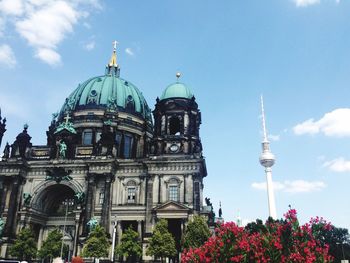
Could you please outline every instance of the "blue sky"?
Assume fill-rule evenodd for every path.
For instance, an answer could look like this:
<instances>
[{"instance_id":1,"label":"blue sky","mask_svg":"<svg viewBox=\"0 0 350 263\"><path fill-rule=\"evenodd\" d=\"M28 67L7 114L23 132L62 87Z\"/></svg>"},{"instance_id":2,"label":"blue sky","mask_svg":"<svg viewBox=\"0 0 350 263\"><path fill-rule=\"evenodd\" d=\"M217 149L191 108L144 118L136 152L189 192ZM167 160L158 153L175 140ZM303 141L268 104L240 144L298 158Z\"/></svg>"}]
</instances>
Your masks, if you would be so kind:
<instances>
[{"instance_id":1,"label":"blue sky","mask_svg":"<svg viewBox=\"0 0 350 263\"><path fill-rule=\"evenodd\" d=\"M278 159L273 169L278 217L282 217L290 205L297 210L303 223L313 216L321 216L341 227L350 227L350 211L348 207L348 189L350 185L350 26L350 2L343 0L254 0L250 1L156 0L141 1L99 0L1 0L0 5L0 106L8 121L4 142L13 142L25 123L29 123L29 131L33 144L46 144L45 132L51 120L51 113L58 111L69 94L84 80L104 73L104 67L111 55L113 39L118 41L118 61L121 67L121 76L135 84L143 93L151 109L166 86L176 80L175 73L179 70L182 74L181 80L192 88L202 112L201 136L209 174L205 181L205 195L211 198L216 209L221 200L225 220L235 220L239 210L243 220L265 219L268 215L264 172L258 161L261 150L260 94L264 95L268 131L271 136L271 149Z\"/></svg>"}]
</instances>

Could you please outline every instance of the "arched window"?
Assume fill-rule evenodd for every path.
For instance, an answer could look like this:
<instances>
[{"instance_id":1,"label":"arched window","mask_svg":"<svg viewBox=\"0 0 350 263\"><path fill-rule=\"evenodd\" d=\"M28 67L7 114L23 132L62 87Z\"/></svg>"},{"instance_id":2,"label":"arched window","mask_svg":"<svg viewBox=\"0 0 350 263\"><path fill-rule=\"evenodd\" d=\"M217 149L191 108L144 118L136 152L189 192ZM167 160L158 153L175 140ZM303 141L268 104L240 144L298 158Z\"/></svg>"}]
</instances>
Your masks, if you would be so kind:
<instances>
[{"instance_id":1,"label":"arched window","mask_svg":"<svg viewBox=\"0 0 350 263\"><path fill-rule=\"evenodd\" d=\"M180 130L181 126L180 128L180 118L176 116L174 116L170 118L169 123L169 129L170 135L180 135Z\"/></svg>"},{"instance_id":2,"label":"arched window","mask_svg":"<svg viewBox=\"0 0 350 263\"><path fill-rule=\"evenodd\" d=\"M123 152L124 158L131 158L132 152L133 141L133 137L130 135L125 134L124 137L124 147Z\"/></svg>"},{"instance_id":3,"label":"arched window","mask_svg":"<svg viewBox=\"0 0 350 263\"><path fill-rule=\"evenodd\" d=\"M134 112L135 110L135 103L133 97L130 95L128 95L126 99L126 111L129 112Z\"/></svg>"},{"instance_id":4,"label":"arched window","mask_svg":"<svg viewBox=\"0 0 350 263\"><path fill-rule=\"evenodd\" d=\"M91 129L86 129L88 130L84 130L82 137L82 144L85 145L92 145L92 141L93 133Z\"/></svg>"},{"instance_id":5,"label":"arched window","mask_svg":"<svg viewBox=\"0 0 350 263\"><path fill-rule=\"evenodd\" d=\"M169 180L168 185L168 200L170 201L174 201L178 202L179 200L179 181L177 179L173 178Z\"/></svg>"},{"instance_id":6,"label":"arched window","mask_svg":"<svg viewBox=\"0 0 350 263\"><path fill-rule=\"evenodd\" d=\"M129 204L136 203L136 182L132 180L130 180L127 184L127 203Z\"/></svg>"},{"instance_id":7,"label":"arched window","mask_svg":"<svg viewBox=\"0 0 350 263\"><path fill-rule=\"evenodd\" d=\"M115 145L117 152L117 156L120 157L121 155L121 148L122 138L122 134L119 132L117 132L115 136Z\"/></svg>"},{"instance_id":8,"label":"arched window","mask_svg":"<svg viewBox=\"0 0 350 263\"><path fill-rule=\"evenodd\" d=\"M104 198L105 196L104 192L104 188L99 194L99 203L101 206L104 202Z\"/></svg>"}]
</instances>

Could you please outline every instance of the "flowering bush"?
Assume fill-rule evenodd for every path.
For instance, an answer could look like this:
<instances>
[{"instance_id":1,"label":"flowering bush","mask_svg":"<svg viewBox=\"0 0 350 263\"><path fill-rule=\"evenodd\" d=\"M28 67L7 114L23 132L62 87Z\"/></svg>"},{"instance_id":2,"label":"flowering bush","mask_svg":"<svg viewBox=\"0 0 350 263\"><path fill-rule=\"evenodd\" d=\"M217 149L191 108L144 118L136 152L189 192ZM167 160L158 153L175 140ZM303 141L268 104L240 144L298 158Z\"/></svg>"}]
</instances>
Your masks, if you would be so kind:
<instances>
[{"instance_id":1,"label":"flowering bush","mask_svg":"<svg viewBox=\"0 0 350 263\"><path fill-rule=\"evenodd\" d=\"M263 224L257 220L257 223L250 224L246 228L240 227L231 222L220 225L215 231L215 236L211 237L204 245L198 248L190 249L183 252L181 262L188 263L205 263L244 262L259 262L263 263L268 262L302 262L309 263L318 262L322 263L332 262L332 258L328 252L329 246L315 237L315 232L319 231L318 224L326 229L330 226L323 221L312 219L308 224L300 226L297 218L297 214L295 210L291 208L284 216L286 220L272 220L271 218Z\"/></svg>"},{"instance_id":2,"label":"flowering bush","mask_svg":"<svg viewBox=\"0 0 350 263\"><path fill-rule=\"evenodd\" d=\"M83 259L81 257L77 256L72 258L72 263L84 263Z\"/></svg>"}]
</instances>

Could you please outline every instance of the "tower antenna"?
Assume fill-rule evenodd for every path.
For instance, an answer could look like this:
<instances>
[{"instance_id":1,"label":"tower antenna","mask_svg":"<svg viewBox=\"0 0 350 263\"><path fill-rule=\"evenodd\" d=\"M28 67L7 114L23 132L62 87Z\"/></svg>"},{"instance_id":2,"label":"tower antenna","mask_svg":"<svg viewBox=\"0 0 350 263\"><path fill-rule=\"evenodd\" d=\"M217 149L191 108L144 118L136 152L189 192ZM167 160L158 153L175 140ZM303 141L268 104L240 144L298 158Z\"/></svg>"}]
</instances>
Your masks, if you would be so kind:
<instances>
[{"instance_id":1,"label":"tower antenna","mask_svg":"<svg viewBox=\"0 0 350 263\"><path fill-rule=\"evenodd\" d=\"M268 140L266 126L265 113L264 108L263 95L261 95L261 106L262 118L263 134L263 142L268 142Z\"/></svg>"}]
</instances>

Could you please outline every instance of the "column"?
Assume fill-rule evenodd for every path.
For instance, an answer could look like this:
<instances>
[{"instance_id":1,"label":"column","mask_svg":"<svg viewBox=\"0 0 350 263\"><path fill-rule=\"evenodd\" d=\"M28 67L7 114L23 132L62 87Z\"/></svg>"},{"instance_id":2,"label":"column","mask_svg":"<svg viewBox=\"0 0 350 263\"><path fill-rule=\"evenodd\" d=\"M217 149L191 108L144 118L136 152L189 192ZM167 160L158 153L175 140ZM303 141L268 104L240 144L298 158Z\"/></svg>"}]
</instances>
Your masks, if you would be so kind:
<instances>
[{"instance_id":1,"label":"column","mask_svg":"<svg viewBox=\"0 0 350 263\"><path fill-rule=\"evenodd\" d=\"M6 201L8 193L9 184L7 182L3 181L2 184L3 184L3 188L1 201L0 208L0 216L2 219L2 215L4 211L6 205Z\"/></svg>"},{"instance_id":2,"label":"column","mask_svg":"<svg viewBox=\"0 0 350 263\"><path fill-rule=\"evenodd\" d=\"M186 136L189 132L189 117L188 112L185 112L184 115L184 133Z\"/></svg>"},{"instance_id":3,"label":"column","mask_svg":"<svg viewBox=\"0 0 350 263\"><path fill-rule=\"evenodd\" d=\"M111 187L112 175L110 174L106 174L105 181L105 189L104 200L102 208L101 221L101 226L102 226L107 230L109 226L109 220L110 202L110 197Z\"/></svg>"},{"instance_id":4,"label":"column","mask_svg":"<svg viewBox=\"0 0 350 263\"><path fill-rule=\"evenodd\" d=\"M4 203L3 202L3 199L6 199L6 192L4 190L5 186L4 185L4 178L2 175L0 178L0 204ZM2 213L3 212L2 207L2 205L0 205L0 218Z\"/></svg>"},{"instance_id":5,"label":"column","mask_svg":"<svg viewBox=\"0 0 350 263\"><path fill-rule=\"evenodd\" d=\"M146 180L145 184L146 182L146 211L145 224L144 229L145 227L145 233L151 233L152 231L152 217L153 199L153 180L152 176L147 176Z\"/></svg>"},{"instance_id":6,"label":"column","mask_svg":"<svg viewBox=\"0 0 350 263\"><path fill-rule=\"evenodd\" d=\"M187 200L186 200L188 204L193 204L193 194L190 193L193 193L193 183L192 174L188 174L186 178L187 181L186 186L187 189L186 189L189 194L186 196Z\"/></svg>"},{"instance_id":7,"label":"column","mask_svg":"<svg viewBox=\"0 0 350 263\"><path fill-rule=\"evenodd\" d=\"M188 177L188 174L184 174L183 179L184 183L183 192L183 200L184 204L187 204L187 200L186 189L187 191L186 186L187 181L186 183L186 181Z\"/></svg>"},{"instance_id":8,"label":"column","mask_svg":"<svg viewBox=\"0 0 350 263\"><path fill-rule=\"evenodd\" d=\"M14 226L16 214L18 203L18 195L20 183L20 179L18 175L17 177L13 178L13 180L11 192L10 199L6 221L4 233L4 236L11 237L15 235L14 230Z\"/></svg>"},{"instance_id":9,"label":"column","mask_svg":"<svg viewBox=\"0 0 350 263\"><path fill-rule=\"evenodd\" d=\"M39 231L38 242L38 249L39 251L42 245L43 240L44 226L41 226Z\"/></svg>"},{"instance_id":10,"label":"column","mask_svg":"<svg viewBox=\"0 0 350 263\"><path fill-rule=\"evenodd\" d=\"M158 175L158 201L159 205L161 203L163 198L162 197L162 177L163 177L162 175Z\"/></svg>"},{"instance_id":11,"label":"column","mask_svg":"<svg viewBox=\"0 0 350 263\"><path fill-rule=\"evenodd\" d=\"M166 117L163 115L161 118L161 135L164 135L166 130Z\"/></svg>"},{"instance_id":12,"label":"column","mask_svg":"<svg viewBox=\"0 0 350 263\"><path fill-rule=\"evenodd\" d=\"M122 221L117 221L117 236L118 244L120 244L122 235L122 229L121 225Z\"/></svg>"},{"instance_id":13,"label":"column","mask_svg":"<svg viewBox=\"0 0 350 263\"><path fill-rule=\"evenodd\" d=\"M142 221L140 220L137 221L138 225L138 229L137 227L139 238L139 240L143 241L142 240Z\"/></svg>"},{"instance_id":14,"label":"column","mask_svg":"<svg viewBox=\"0 0 350 263\"><path fill-rule=\"evenodd\" d=\"M86 203L85 216L83 222L83 235L87 235L88 230L87 227L87 222L91 219L92 215L93 203L93 198L95 183L95 175L93 174L88 174L88 179L87 177L88 183L86 195Z\"/></svg>"},{"instance_id":15,"label":"column","mask_svg":"<svg viewBox=\"0 0 350 263\"><path fill-rule=\"evenodd\" d=\"M75 231L73 247L73 256L77 256L78 245L79 228L79 224L81 211L80 210L76 210L78 211L75 211Z\"/></svg>"}]
</instances>

